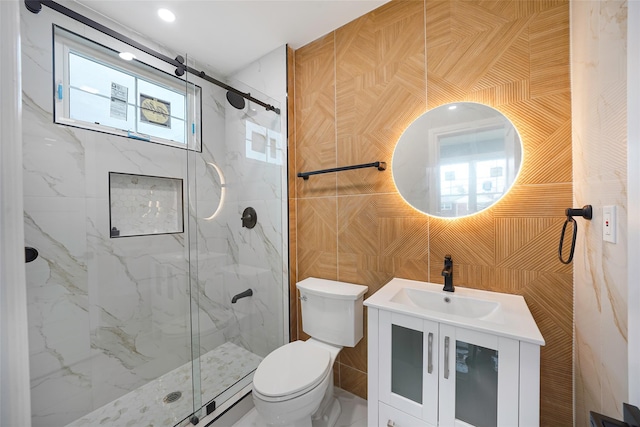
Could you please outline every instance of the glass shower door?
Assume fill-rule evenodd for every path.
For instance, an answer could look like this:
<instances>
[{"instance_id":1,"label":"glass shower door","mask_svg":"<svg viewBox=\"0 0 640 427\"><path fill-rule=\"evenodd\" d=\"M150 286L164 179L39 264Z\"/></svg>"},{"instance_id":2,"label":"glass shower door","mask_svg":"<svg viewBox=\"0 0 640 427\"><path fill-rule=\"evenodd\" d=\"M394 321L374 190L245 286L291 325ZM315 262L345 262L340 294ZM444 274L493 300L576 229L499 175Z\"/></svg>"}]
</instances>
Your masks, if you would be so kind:
<instances>
[{"instance_id":1,"label":"glass shower door","mask_svg":"<svg viewBox=\"0 0 640 427\"><path fill-rule=\"evenodd\" d=\"M193 342L198 374L194 371L195 387L203 406L200 417L206 415L243 389L250 385L254 371L264 356L284 343L283 254L283 232L282 219L284 168L284 151L279 115L246 101L240 110L227 101L227 91L203 82L203 151L189 154L190 175L196 184L191 189L192 244L197 241L191 253L192 265L197 267L194 290L197 294L197 321L199 333ZM238 81L228 81L233 87L278 107L277 102ZM254 228L244 227L241 218L246 208L253 208L258 215ZM192 80L199 84L197 76Z\"/></svg>"},{"instance_id":2,"label":"glass shower door","mask_svg":"<svg viewBox=\"0 0 640 427\"><path fill-rule=\"evenodd\" d=\"M82 69L75 68L70 86L60 85L62 96L52 102L50 85L41 83L53 81L51 32L35 32L23 45L23 116L26 124L23 129L25 245L39 249L39 258L26 265L33 426L128 425L175 425L193 413L191 382L191 299L187 199L187 149L54 123L54 109L65 110L65 103L80 99L86 105L107 108L102 113L114 120L134 118L148 126L171 126L186 122L185 106L179 107L184 83L176 82L173 70L159 71L163 64L138 70L141 79L168 82L161 87L144 89L131 78L119 83L96 79L100 70L88 76L105 85L97 87L82 83ZM156 108L162 101L174 107L169 114L145 115L141 105L154 94ZM67 38L101 55L109 54L86 39L64 33ZM93 37L91 31L82 27L84 37ZM23 26L28 24L33 17L27 14ZM57 23L73 24L56 17ZM165 96L148 91L165 91Z\"/></svg>"}]
</instances>

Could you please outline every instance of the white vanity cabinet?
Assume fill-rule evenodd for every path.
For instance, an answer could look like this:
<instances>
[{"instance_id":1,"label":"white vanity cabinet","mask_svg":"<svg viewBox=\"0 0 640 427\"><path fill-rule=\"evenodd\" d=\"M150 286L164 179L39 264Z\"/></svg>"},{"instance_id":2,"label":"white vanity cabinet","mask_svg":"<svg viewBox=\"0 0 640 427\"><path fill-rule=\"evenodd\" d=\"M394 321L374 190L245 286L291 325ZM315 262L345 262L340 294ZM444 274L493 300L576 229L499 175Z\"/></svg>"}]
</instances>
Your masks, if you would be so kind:
<instances>
[{"instance_id":1,"label":"white vanity cabinet","mask_svg":"<svg viewBox=\"0 0 640 427\"><path fill-rule=\"evenodd\" d=\"M476 326L487 319L477 319L469 324L446 315L415 313L378 303L373 296L364 303L368 306L368 406L369 426L408 427L492 427L539 426L539 345L544 343L541 334L537 342L482 329ZM490 319L495 322L510 320L509 308L503 303L500 307L503 315Z\"/></svg>"}]
</instances>

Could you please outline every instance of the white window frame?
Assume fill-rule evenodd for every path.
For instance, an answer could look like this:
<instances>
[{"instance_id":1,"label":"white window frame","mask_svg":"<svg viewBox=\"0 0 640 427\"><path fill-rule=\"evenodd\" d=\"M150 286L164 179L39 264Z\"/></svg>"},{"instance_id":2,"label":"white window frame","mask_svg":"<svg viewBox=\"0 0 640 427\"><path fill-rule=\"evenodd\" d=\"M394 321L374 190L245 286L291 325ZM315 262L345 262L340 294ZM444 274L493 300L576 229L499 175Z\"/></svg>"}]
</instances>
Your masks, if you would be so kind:
<instances>
[{"instance_id":1,"label":"white window frame","mask_svg":"<svg viewBox=\"0 0 640 427\"><path fill-rule=\"evenodd\" d=\"M119 58L117 45L122 44L114 39L113 48L79 35L54 24L54 71L53 75L54 109L54 123L75 127L178 148L201 152L202 130L202 88L185 79L181 79L138 59L126 61ZM70 118L70 85L69 58L70 52L74 54L128 75L136 79L136 86L139 79L185 96L185 142L171 140L153 135L139 133L134 129L124 129ZM127 46L126 51L133 52L137 58L147 55ZM135 114L138 115L138 100L136 100ZM136 116L136 122L140 120Z\"/></svg>"}]
</instances>

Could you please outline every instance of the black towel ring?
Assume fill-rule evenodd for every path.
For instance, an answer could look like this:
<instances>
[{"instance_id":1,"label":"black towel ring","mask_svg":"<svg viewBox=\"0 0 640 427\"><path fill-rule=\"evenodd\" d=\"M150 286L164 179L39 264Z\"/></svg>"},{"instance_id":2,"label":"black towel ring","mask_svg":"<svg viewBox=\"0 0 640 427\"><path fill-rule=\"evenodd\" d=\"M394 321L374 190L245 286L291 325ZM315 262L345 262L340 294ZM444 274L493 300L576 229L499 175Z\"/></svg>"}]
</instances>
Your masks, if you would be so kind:
<instances>
[{"instance_id":1,"label":"black towel ring","mask_svg":"<svg viewBox=\"0 0 640 427\"><path fill-rule=\"evenodd\" d=\"M572 216L580 216L588 220L592 219L592 205L586 205L581 209L566 208L565 213L567 217L564 223L561 234L558 251L559 260L564 264L571 264L574 254L578 227L576 222ZM571 246L569 256L566 261L563 259L562 252L565 234L568 224L573 224L573 229Z\"/></svg>"}]
</instances>

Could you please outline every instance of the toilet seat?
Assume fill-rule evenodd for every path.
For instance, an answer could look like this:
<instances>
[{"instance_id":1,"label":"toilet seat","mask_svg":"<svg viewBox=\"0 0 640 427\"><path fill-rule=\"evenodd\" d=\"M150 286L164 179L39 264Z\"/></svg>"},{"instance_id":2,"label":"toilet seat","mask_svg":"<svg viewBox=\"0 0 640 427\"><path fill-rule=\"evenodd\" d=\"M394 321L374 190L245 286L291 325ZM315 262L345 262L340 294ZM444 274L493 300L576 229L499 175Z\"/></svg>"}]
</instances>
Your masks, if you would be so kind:
<instances>
[{"instance_id":1,"label":"toilet seat","mask_svg":"<svg viewBox=\"0 0 640 427\"><path fill-rule=\"evenodd\" d=\"M302 341L295 341L279 348L268 355L259 365L254 375L253 382L254 391L258 393L261 399L271 401L279 401L291 399L303 394L316 387L331 372L331 354L325 349L312 345L306 344Z\"/></svg>"}]
</instances>

